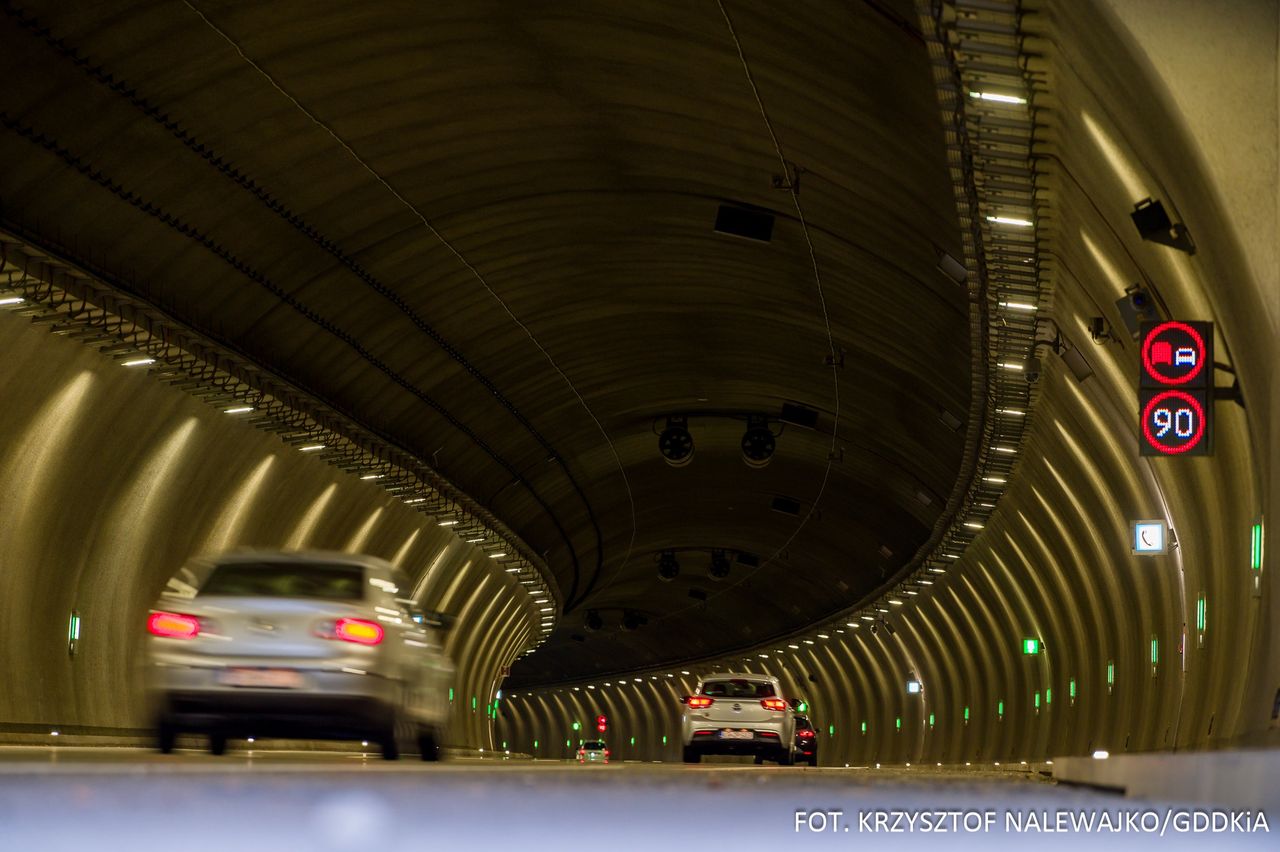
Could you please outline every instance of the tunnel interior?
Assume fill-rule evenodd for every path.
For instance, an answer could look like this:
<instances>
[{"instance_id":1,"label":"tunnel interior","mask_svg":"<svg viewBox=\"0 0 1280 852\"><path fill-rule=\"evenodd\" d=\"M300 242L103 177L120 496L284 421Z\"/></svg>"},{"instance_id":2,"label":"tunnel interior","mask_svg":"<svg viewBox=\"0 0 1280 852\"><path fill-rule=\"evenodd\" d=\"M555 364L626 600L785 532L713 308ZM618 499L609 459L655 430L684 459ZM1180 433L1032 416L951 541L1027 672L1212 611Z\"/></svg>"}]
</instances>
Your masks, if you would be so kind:
<instances>
[{"instance_id":1,"label":"tunnel interior","mask_svg":"<svg viewBox=\"0 0 1280 852\"><path fill-rule=\"evenodd\" d=\"M138 731L149 725L139 693L140 625L168 576L193 556L244 547L365 551L406 569L420 605L452 615L452 745L568 759L604 714L611 744L627 760L679 760L679 703L707 672L768 672L809 703L824 765L1043 761L1060 755L1275 744L1280 664L1265 531L1275 476L1276 209L1274 145L1224 147L1276 113L1273 54L1270 103L1224 69L1212 93L1182 83L1207 61L1186 31L1276 32L1263 2L1207 16L1182 3L1168 28L1153 4L892 2L778 9L764 3L610 3L506 13L495 7L138 2L70 7L3 4L0 112L0 609L0 730ZM1213 322L1210 455L1139 456L1137 382L1143 359L1130 300L1145 296L1153 319ZM1135 555L1131 522L1163 519L1175 543L1163 556ZM1157 242L1130 214L1157 199L1178 226Z\"/></svg>"}]
</instances>

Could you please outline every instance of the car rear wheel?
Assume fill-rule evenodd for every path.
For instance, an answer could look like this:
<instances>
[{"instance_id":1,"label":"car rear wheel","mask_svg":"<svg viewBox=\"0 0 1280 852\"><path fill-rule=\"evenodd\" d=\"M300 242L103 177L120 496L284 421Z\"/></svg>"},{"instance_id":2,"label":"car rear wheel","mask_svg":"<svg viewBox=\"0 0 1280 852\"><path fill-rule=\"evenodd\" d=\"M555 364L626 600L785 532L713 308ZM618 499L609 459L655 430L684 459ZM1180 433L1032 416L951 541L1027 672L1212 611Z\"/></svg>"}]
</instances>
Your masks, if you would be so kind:
<instances>
[{"instance_id":1,"label":"car rear wheel","mask_svg":"<svg viewBox=\"0 0 1280 852\"><path fill-rule=\"evenodd\" d=\"M763 755L757 754L754 758L754 765L763 765L765 761Z\"/></svg>"},{"instance_id":2,"label":"car rear wheel","mask_svg":"<svg viewBox=\"0 0 1280 852\"><path fill-rule=\"evenodd\" d=\"M225 734L218 732L212 732L209 736L209 751L211 755L220 756L225 754L227 747L227 738Z\"/></svg>"},{"instance_id":3,"label":"car rear wheel","mask_svg":"<svg viewBox=\"0 0 1280 852\"><path fill-rule=\"evenodd\" d=\"M428 728L422 728L417 738L422 761L434 762L440 760L440 751L438 739L434 731Z\"/></svg>"},{"instance_id":4,"label":"car rear wheel","mask_svg":"<svg viewBox=\"0 0 1280 852\"><path fill-rule=\"evenodd\" d=\"M700 763L701 759L701 753L692 747L686 746L683 749L683 762L686 763L693 764Z\"/></svg>"},{"instance_id":5,"label":"car rear wheel","mask_svg":"<svg viewBox=\"0 0 1280 852\"><path fill-rule=\"evenodd\" d=\"M173 752L176 742L177 731L173 724L166 717L162 717L157 721L156 732L156 743L159 751L164 754L169 754Z\"/></svg>"},{"instance_id":6,"label":"car rear wheel","mask_svg":"<svg viewBox=\"0 0 1280 852\"><path fill-rule=\"evenodd\" d=\"M780 766L789 766L793 764L793 756L790 751L782 750L778 752L777 761Z\"/></svg>"}]
</instances>

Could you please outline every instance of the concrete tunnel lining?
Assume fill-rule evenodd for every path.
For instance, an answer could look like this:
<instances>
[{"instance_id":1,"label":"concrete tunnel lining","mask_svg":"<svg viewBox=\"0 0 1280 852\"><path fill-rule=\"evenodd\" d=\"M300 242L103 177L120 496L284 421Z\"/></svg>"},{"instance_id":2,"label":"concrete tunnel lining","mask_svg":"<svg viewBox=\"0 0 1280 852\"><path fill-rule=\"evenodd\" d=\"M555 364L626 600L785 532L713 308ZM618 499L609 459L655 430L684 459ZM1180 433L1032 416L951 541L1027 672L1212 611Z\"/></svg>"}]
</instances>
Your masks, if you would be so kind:
<instances>
[{"instance_id":1,"label":"concrete tunnel lining","mask_svg":"<svg viewBox=\"0 0 1280 852\"><path fill-rule=\"evenodd\" d=\"M12 688L0 697L0 723L145 726L131 685L133 629L161 582L189 555L211 547L292 545L343 549L352 543L399 562L418 578L435 563L423 604L438 601L454 581L464 617L449 642L461 652L454 726L462 745L566 756L564 724L607 712L632 759L676 759L675 700L693 689L695 675L720 666L778 674L790 690L813 698L825 764L1035 760L1105 748L1135 751L1275 743L1268 717L1276 676L1275 596L1265 567L1260 598L1251 593L1247 529L1266 515L1275 480L1275 295L1268 288L1266 256L1254 236L1237 237L1239 177L1229 177L1188 93L1166 91L1154 69L1176 63L1134 49L1150 10L1099 3L1047 7L1024 21L1037 52L1041 212L1057 322L1087 346L1084 320L1101 312L1118 328L1110 306L1132 280L1151 282L1174 314L1212 317L1249 406L1217 405L1217 454L1209 460L1137 461L1130 446L1136 353L1129 341L1086 349L1095 376L1081 385L1051 357L1015 473L990 520L947 578L896 617L893 637L855 629L791 650L801 635L750 652L610 676L544 684L504 698L495 720L471 710L471 695L483 709L538 626L511 598L487 591L503 573L395 499L68 341L51 339L0 313L5 443L0 468L0 581L6 608L0 666ZM1193 258L1141 242L1127 220L1134 185L1161 196L1195 234L1199 250ZM1126 521L1138 517L1168 517L1177 531L1180 549L1159 562L1137 565L1122 542ZM1190 630L1184 662L1177 645L1203 596L1211 626L1203 648ZM80 613L86 635L75 657L66 655L66 619L73 609ZM1033 661L1017 656L1016 643L1034 634L1047 650ZM909 671L926 684L923 698L903 694ZM1149 665L1153 637L1160 662Z\"/></svg>"}]
</instances>

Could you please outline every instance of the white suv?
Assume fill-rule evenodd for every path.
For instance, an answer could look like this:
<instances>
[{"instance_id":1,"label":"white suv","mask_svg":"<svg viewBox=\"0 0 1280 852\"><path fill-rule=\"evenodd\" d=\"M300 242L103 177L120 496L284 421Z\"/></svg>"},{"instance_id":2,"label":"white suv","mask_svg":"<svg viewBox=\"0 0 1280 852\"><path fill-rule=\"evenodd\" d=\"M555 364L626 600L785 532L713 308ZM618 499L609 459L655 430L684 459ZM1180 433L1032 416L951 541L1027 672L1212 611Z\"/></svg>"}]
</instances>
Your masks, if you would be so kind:
<instances>
[{"instance_id":1,"label":"white suv","mask_svg":"<svg viewBox=\"0 0 1280 852\"><path fill-rule=\"evenodd\" d=\"M699 763L703 754L744 754L777 761L781 765L792 765L795 755L795 725L792 702L784 697L778 678L768 675L744 673L726 673L705 676L700 682L695 694L683 698L682 737L684 763Z\"/></svg>"}]
</instances>

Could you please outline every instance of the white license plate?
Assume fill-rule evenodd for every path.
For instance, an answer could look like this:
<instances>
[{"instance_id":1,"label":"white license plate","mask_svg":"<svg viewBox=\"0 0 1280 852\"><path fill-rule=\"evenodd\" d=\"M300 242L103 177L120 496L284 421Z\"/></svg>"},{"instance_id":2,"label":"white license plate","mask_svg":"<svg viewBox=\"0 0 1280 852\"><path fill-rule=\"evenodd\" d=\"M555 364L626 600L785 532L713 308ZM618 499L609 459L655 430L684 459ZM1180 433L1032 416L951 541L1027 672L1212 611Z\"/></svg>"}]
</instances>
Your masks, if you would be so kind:
<instances>
[{"instance_id":1,"label":"white license plate","mask_svg":"<svg viewBox=\"0 0 1280 852\"><path fill-rule=\"evenodd\" d=\"M749 730L722 730L719 735L723 739L735 739L748 740L753 739L753 732Z\"/></svg>"},{"instance_id":2,"label":"white license plate","mask_svg":"<svg viewBox=\"0 0 1280 852\"><path fill-rule=\"evenodd\" d=\"M297 671L289 669L269 669L235 668L220 673L219 682L224 685L236 687L291 689L301 687L303 683L302 675Z\"/></svg>"}]
</instances>

